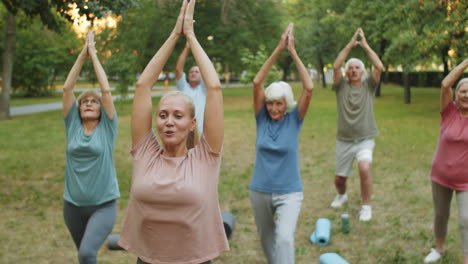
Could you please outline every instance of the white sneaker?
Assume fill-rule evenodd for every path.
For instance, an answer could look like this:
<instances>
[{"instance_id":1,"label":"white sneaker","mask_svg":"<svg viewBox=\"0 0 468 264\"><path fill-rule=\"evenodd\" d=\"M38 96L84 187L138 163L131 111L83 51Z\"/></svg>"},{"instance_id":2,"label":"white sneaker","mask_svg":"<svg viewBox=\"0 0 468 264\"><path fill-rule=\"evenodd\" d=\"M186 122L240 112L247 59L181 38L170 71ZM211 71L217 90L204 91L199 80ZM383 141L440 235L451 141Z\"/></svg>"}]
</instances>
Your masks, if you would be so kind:
<instances>
[{"instance_id":1,"label":"white sneaker","mask_svg":"<svg viewBox=\"0 0 468 264\"><path fill-rule=\"evenodd\" d=\"M359 220L362 221L367 221L371 220L372 216L372 207L369 205L363 205L361 208L359 215Z\"/></svg>"},{"instance_id":2,"label":"white sneaker","mask_svg":"<svg viewBox=\"0 0 468 264\"><path fill-rule=\"evenodd\" d=\"M424 259L424 263L432 263L438 261L442 256L436 249L432 248L431 247L431 251Z\"/></svg>"},{"instance_id":3,"label":"white sneaker","mask_svg":"<svg viewBox=\"0 0 468 264\"><path fill-rule=\"evenodd\" d=\"M348 197L346 193L342 195L341 194L337 194L331 204L331 207L336 208L340 207L347 201Z\"/></svg>"}]
</instances>

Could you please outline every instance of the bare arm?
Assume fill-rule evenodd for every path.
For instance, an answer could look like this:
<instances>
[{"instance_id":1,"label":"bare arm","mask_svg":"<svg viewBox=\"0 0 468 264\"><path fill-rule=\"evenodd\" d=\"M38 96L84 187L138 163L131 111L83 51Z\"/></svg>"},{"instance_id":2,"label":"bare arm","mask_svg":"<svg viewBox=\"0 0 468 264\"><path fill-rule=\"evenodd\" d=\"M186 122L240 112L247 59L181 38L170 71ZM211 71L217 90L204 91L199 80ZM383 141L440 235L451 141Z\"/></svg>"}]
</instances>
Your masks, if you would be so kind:
<instances>
[{"instance_id":1,"label":"bare arm","mask_svg":"<svg viewBox=\"0 0 468 264\"><path fill-rule=\"evenodd\" d=\"M141 139L152 127L152 107L151 90L164 66L173 50L177 41L182 34L182 28L185 9L187 2L184 0L177 22L172 33L150 61L144 70L137 82L135 92L132 108L131 126L132 136L132 143L134 147Z\"/></svg>"},{"instance_id":2,"label":"bare arm","mask_svg":"<svg viewBox=\"0 0 468 264\"><path fill-rule=\"evenodd\" d=\"M223 98L221 86L217 73L211 61L199 43L195 35L193 28L193 17L195 2L197 2L192 0L188 4L184 22L184 33L192 51L192 53L199 67L207 89L206 94L207 92L206 100L203 133L206 140L213 151L217 152L221 151L224 134L224 119Z\"/></svg>"},{"instance_id":3,"label":"bare arm","mask_svg":"<svg viewBox=\"0 0 468 264\"><path fill-rule=\"evenodd\" d=\"M94 70L96 75L101 89L102 97L102 105L108 117L112 119L114 118L115 109L108 80L105 72L97 56L96 49L95 50L94 32L90 31L87 36L88 42L87 40L88 46L88 53L91 58L93 65Z\"/></svg>"},{"instance_id":4,"label":"bare arm","mask_svg":"<svg viewBox=\"0 0 468 264\"><path fill-rule=\"evenodd\" d=\"M338 85L341 79L342 74L341 67L344 62L352 49L357 45L358 45L357 40L357 39L359 32L359 28L354 34L350 41L341 52L340 52L335 60L334 65L333 63L334 75L333 80L335 85Z\"/></svg>"},{"instance_id":5,"label":"bare arm","mask_svg":"<svg viewBox=\"0 0 468 264\"><path fill-rule=\"evenodd\" d=\"M264 82L267 77L269 72L276 61L280 54L287 44L288 33L293 24L290 24L282 35L280 40L277 46L273 52L261 68L254 79L253 83L254 87L254 96L253 94L255 116L259 112L264 105L265 101L264 86Z\"/></svg>"},{"instance_id":6,"label":"bare arm","mask_svg":"<svg viewBox=\"0 0 468 264\"><path fill-rule=\"evenodd\" d=\"M303 89L298 101L298 110L300 115L300 119L303 120L307 112L312 97L312 93L314 88L314 86L309 73L299 57L296 51L295 46L295 42L293 32L293 27L291 27L288 36L288 50L292 58L295 63L302 83Z\"/></svg>"},{"instance_id":7,"label":"bare arm","mask_svg":"<svg viewBox=\"0 0 468 264\"><path fill-rule=\"evenodd\" d=\"M82 67L88 55L87 40L83 48L68 75L63 87L63 98L62 105L63 115L65 118L68 114L72 106L75 101L75 97L73 91L75 85Z\"/></svg>"},{"instance_id":8,"label":"bare arm","mask_svg":"<svg viewBox=\"0 0 468 264\"><path fill-rule=\"evenodd\" d=\"M186 62L186 59L190 50L190 47L188 42L187 42L184 48L177 61L176 66L175 72L176 74L176 80L179 80L182 76L184 71L184 67Z\"/></svg>"},{"instance_id":9,"label":"bare arm","mask_svg":"<svg viewBox=\"0 0 468 264\"><path fill-rule=\"evenodd\" d=\"M368 44L363 31L360 27L358 30L359 31L359 35L361 38L361 42L360 40L359 44L364 50L370 59L374 67L372 73L373 80L377 83L380 81L380 77L384 67L383 63L381 61L378 56L371 48Z\"/></svg>"},{"instance_id":10,"label":"bare arm","mask_svg":"<svg viewBox=\"0 0 468 264\"><path fill-rule=\"evenodd\" d=\"M442 111L453 99L452 87L457 80L462 76L464 71L468 66L468 58L467 58L452 70L443 80L441 86L440 107L440 111Z\"/></svg>"}]
</instances>

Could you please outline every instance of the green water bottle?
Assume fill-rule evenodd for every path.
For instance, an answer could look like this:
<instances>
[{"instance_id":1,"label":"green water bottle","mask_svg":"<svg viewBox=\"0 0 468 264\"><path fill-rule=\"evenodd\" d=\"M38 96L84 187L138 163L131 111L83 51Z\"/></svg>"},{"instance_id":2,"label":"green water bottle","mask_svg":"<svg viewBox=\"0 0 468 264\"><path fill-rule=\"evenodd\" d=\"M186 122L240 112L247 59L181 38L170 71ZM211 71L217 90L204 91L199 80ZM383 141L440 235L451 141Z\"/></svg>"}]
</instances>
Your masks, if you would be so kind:
<instances>
[{"instance_id":1,"label":"green water bottle","mask_svg":"<svg viewBox=\"0 0 468 264\"><path fill-rule=\"evenodd\" d=\"M342 233L347 234L349 234L350 230L349 214L347 213L345 213L341 215L341 229Z\"/></svg>"}]
</instances>

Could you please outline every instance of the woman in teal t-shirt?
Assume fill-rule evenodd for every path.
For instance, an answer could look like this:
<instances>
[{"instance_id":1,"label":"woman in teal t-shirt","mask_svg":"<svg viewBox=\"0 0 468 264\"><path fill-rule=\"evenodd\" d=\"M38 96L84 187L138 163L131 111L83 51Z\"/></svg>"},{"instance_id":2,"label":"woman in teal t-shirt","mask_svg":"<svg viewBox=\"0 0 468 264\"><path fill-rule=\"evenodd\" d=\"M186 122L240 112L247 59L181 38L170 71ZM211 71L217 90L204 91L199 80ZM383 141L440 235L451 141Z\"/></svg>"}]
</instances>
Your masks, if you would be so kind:
<instances>
[{"instance_id":1,"label":"woman in teal t-shirt","mask_svg":"<svg viewBox=\"0 0 468 264\"><path fill-rule=\"evenodd\" d=\"M64 204L63 208L65 221L78 251L79 264L92 264L97 263L97 252L113 228L116 216L116 199L120 196L113 158L115 140L117 133L117 118L109 85L106 75L98 59L95 47L93 30L87 36L85 45L66 79L63 90L63 114L65 122L67 143L66 148L66 158ZM86 91L75 100L73 89L83 64L87 57L90 57L101 89L101 95L94 91Z\"/></svg>"},{"instance_id":2,"label":"woman in teal t-shirt","mask_svg":"<svg viewBox=\"0 0 468 264\"><path fill-rule=\"evenodd\" d=\"M295 259L294 250L294 234L297 220L300 210L303 197L299 168L298 140L301 127L312 97L313 84L309 74L296 52L294 43L293 24L291 23L281 37L279 44L260 70L254 80L254 104L257 129L256 144L256 159L253 176L250 185L250 197L259 234L264 252L270 264L294 263ZM281 52L286 46L296 66L303 86L302 92L296 105L291 88L286 82L275 82L271 84L264 90L263 84L271 68ZM292 109L289 113L286 109Z\"/></svg>"}]
</instances>

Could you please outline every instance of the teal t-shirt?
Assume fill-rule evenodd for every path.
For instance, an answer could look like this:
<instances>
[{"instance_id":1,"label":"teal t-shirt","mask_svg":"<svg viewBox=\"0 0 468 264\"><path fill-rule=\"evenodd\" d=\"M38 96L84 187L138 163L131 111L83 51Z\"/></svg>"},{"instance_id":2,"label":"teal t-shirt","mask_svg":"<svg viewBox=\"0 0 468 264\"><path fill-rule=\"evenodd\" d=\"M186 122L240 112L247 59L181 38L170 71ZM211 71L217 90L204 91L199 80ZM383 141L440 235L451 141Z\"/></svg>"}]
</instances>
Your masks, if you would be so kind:
<instances>
[{"instance_id":1,"label":"teal t-shirt","mask_svg":"<svg viewBox=\"0 0 468 264\"><path fill-rule=\"evenodd\" d=\"M120 197L113 156L115 142L117 134L117 112L111 120L101 106L101 118L99 123L90 136L86 135L82 126L76 101L65 118L66 138L67 142L66 149L66 158L65 181L64 199L69 202L78 206L92 206L101 204Z\"/></svg>"},{"instance_id":2,"label":"teal t-shirt","mask_svg":"<svg viewBox=\"0 0 468 264\"><path fill-rule=\"evenodd\" d=\"M270 117L265 106L259 112L256 117L257 132L256 139L256 158L253 176L250 185L250 189L258 192L271 193L285 193L300 192L303 190L300 176L299 163L299 148L298 143L300 131L303 122L300 118L297 106L291 111L286 113L282 120L273 121Z\"/></svg>"}]
</instances>

